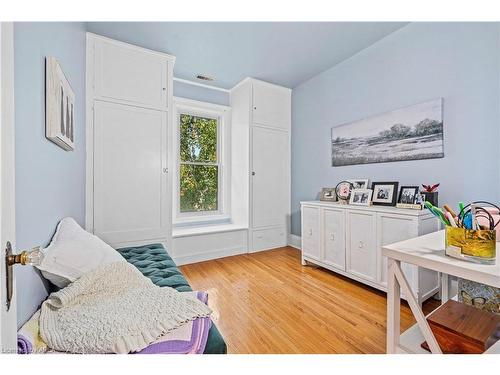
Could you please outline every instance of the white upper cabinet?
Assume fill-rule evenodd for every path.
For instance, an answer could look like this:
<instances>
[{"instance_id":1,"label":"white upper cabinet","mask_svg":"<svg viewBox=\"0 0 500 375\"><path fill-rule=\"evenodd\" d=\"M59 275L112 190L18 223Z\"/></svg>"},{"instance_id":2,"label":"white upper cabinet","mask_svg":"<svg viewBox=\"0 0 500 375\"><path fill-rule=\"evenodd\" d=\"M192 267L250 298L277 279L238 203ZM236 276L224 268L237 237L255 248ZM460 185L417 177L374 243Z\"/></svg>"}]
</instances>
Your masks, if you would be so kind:
<instances>
[{"instance_id":1,"label":"white upper cabinet","mask_svg":"<svg viewBox=\"0 0 500 375\"><path fill-rule=\"evenodd\" d=\"M124 104L166 110L168 106L168 92L170 88L168 82L169 69L172 69L171 59L166 55L104 38L91 38L94 45L94 93L96 99L119 101Z\"/></svg>"},{"instance_id":2,"label":"white upper cabinet","mask_svg":"<svg viewBox=\"0 0 500 375\"><path fill-rule=\"evenodd\" d=\"M253 122L257 124L288 130L290 128L291 116L291 92L289 89L264 82L256 80L252 80L253 84L253 105L252 109L253 117Z\"/></svg>"}]
</instances>

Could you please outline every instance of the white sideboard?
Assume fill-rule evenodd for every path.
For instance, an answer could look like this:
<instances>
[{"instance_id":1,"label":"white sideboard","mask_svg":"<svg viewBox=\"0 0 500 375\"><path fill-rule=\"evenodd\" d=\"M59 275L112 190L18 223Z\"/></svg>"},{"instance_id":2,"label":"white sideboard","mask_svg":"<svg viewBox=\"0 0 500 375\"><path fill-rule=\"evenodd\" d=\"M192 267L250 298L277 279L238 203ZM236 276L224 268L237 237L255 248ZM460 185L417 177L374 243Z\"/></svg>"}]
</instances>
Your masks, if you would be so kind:
<instances>
[{"instance_id":1,"label":"white sideboard","mask_svg":"<svg viewBox=\"0 0 500 375\"><path fill-rule=\"evenodd\" d=\"M303 264L312 263L381 290L387 291L387 259L382 254L382 246L412 238L439 230L439 224L433 215L426 210L413 210L382 206L372 206L368 207L317 201L301 202L302 226L301 247ZM437 272L432 271L409 264L403 264L402 268L420 304L439 291L439 276Z\"/></svg>"}]
</instances>

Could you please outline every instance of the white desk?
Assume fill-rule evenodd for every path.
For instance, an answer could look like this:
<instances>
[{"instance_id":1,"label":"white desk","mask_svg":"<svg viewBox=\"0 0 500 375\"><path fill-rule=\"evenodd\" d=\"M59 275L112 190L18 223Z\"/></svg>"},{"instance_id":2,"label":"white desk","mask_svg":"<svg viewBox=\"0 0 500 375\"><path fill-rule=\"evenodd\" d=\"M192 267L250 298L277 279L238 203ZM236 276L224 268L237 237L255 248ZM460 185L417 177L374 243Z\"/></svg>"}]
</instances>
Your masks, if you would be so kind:
<instances>
[{"instance_id":1,"label":"white desk","mask_svg":"<svg viewBox=\"0 0 500 375\"><path fill-rule=\"evenodd\" d=\"M385 246L382 249L382 254L388 258L387 331L387 353L428 353L419 346L425 340L428 344L432 353L442 354L441 350L427 322L426 318L411 289L401 269L401 262L412 264L442 273L443 277L443 304L448 297L448 288L447 275L451 275L496 287L500 287L500 260L494 265L485 265L472 263L449 257L445 255L445 235L443 230L419 237ZM400 301L401 291L407 296L407 300L413 314L418 323L400 335ZM489 353L500 353L500 340L486 352ZM499 249L499 243L497 243L497 254Z\"/></svg>"}]
</instances>

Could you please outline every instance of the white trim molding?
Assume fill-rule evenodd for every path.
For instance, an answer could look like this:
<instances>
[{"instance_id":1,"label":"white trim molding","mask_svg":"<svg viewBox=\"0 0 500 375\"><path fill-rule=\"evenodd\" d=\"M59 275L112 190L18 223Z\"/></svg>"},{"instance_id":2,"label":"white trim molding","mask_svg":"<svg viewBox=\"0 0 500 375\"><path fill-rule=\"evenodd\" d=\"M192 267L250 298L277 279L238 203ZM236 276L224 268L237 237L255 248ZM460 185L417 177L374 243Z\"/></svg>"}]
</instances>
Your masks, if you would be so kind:
<instances>
[{"instance_id":1,"label":"white trim molding","mask_svg":"<svg viewBox=\"0 0 500 375\"><path fill-rule=\"evenodd\" d=\"M13 277L13 294L9 310L6 309L6 302L5 253L5 245L7 241L11 242L12 249L16 252L15 211L15 117L14 94L14 26L12 22L0 22L0 29L0 244L0 265L1 269L0 292L1 305L0 318L0 353L17 353L17 305L16 276Z\"/></svg>"},{"instance_id":2,"label":"white trim molding","mask_svg":"<svg viewBox=\"0 0 500 375\"><path fill-rule=\"evenodd\" d=\"M195 86L200 87L207 89L219 91L227 93L230 93L230 90L228 89L223 88L206 84L201 83L189 80L176 77L173 77L173 81L181 83Z\"/></svg>"}]
</instances>

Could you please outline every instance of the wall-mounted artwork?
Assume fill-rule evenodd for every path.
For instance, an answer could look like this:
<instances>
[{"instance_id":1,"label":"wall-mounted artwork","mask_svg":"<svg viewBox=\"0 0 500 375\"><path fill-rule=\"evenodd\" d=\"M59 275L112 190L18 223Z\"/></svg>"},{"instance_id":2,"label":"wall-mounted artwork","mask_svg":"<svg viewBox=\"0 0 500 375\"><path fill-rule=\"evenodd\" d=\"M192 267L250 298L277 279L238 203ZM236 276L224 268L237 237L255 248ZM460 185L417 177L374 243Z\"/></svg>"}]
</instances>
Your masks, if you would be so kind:
<instances>
[{"instance_id":1,"label":"wall-mounted artwork","mask_svg":"<svg viewBox=\"0 0 500 375\"><path fill-rule=\"evenodd\" d=\"M75 141L74 136L75 131L74 116L75 95L58 62L53 56L46 59L46 137L64 149L69 151L74 150Z\"/></svg>"},{"instance_id":2,"label":"wall-mounted artwork","mask_svg":"<svg viewBox=\"0 0 500 375\"><path fill-rule=\"evenodd\" d=\"M337 126L331 128L332 166L338 166L424 159L439 158L444 157L443 140L443 118L442 113L443 103L442 98L439 98L357 121Z\"/></svg>"}]
</instances>

